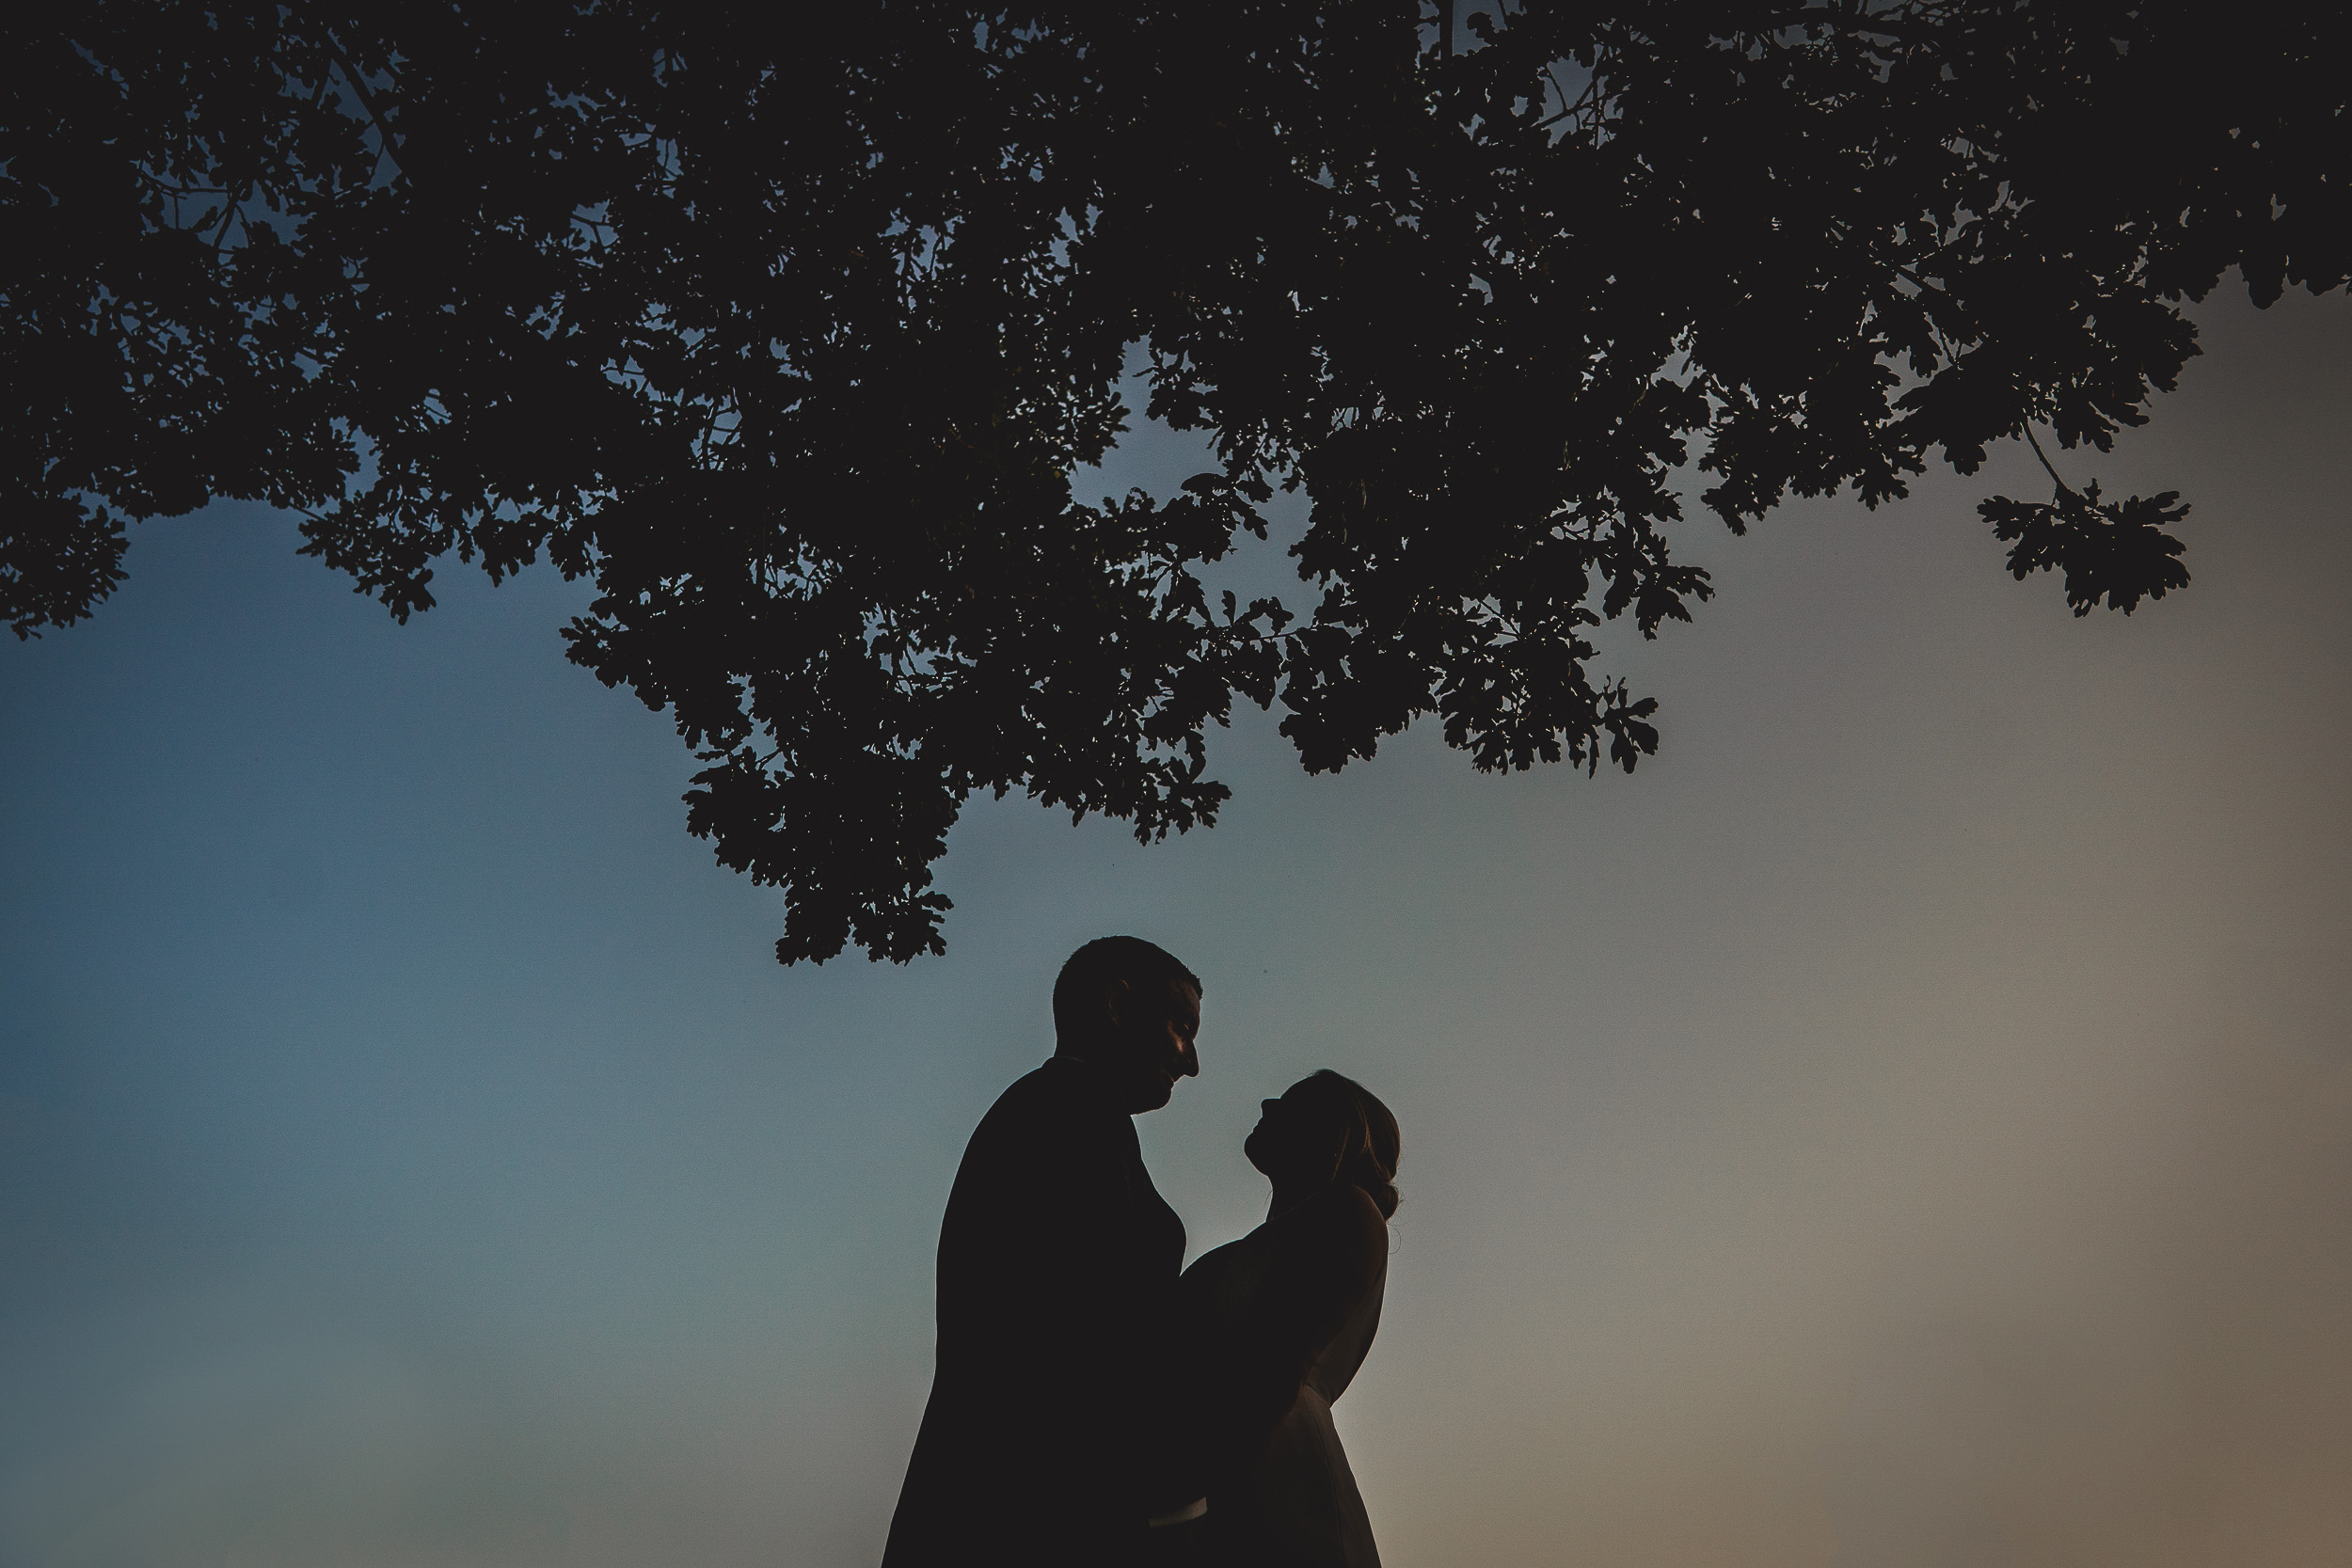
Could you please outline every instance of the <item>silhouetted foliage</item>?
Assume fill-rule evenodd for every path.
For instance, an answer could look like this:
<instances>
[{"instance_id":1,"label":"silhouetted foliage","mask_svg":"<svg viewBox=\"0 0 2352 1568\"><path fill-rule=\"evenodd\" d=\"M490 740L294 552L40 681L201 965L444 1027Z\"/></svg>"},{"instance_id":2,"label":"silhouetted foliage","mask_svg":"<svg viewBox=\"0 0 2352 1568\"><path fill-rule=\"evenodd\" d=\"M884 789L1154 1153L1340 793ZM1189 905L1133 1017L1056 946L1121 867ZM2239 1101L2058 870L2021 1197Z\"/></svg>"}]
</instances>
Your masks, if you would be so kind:
<instances>
[{"instance_id":1,"label":"silhouetted foliage","mask_svg":"<svg viewBox=\"0 0 2352 1568\"><path fill-rule=\"evenodd\" d=\"M91 1L17 13L6 25L6 522L0 522L0 603L20 634L81 617L119 581L123 521L246 496L302 513L307 546L402 617L430 604L434 562L451 551L499 577L544 556L599 593L567 632L572 658L673 716L702 759L689 817L726 863L787 890L783 959L940 950L930 869L964 799L982 788L1128 819L1144 840L1213 819L1228 791L1204 774L1203 732L1235 699L1272 704L1310 770L1336 769L1425 714L1482 768L1633 763L1655 747L1654 704L1593 673L1595 628L1625 615L1646 636L1710 592L1667 547L1677 470L1695 452L1707 507L1737 531L1789 493L1898 498L1932 453L1970 473L1992 442L2031 431L2103 450L2196 350L2177 309L2238 266L2259 303L2347 277L2346 8L1992 0L1804 6L1748 0L1527 1L1439 36L1433 8L1392 0L1137 0L1130 5L431 3L345 9ZM2181 586L2173 497L2112 503L2060 483L2051 503L1987 502L2014 572L2058 568L2077 612ZM1131 353L1145 369L1153 416L1214 436L1221 466L1168 496L1081 500L1070 478L1117 439ZM1275 484L1305 491L1304 605L1211 599L1197 570L1256 533Z\"/></svg>"},{"instance_id":2,"label":"silhouetted foliage","mask_svg":"<svg viewBox=\"0 0 2352 1568\"><path fill-rule=\"evenodd\" d=\"M2185 546L2162 527L2181 521L2189 511L2173 491L2147 499L2133 497L2120 504L2103 503L2095 481L2078 493L2058 475L2028 431L2026 436L2050 473L2057 491L2051 503L2021 502L2003 496L1987 499L1978 508L2002 542L2015 542L2007 561L2012 575L2021 581L2035 571L2063 570L2066 599L2078 618L2103 601L2128 615L2143 598L2162 598L2169 591L2185 586L2190 578L2179 559Z\"/></svg>"}]
</instances>

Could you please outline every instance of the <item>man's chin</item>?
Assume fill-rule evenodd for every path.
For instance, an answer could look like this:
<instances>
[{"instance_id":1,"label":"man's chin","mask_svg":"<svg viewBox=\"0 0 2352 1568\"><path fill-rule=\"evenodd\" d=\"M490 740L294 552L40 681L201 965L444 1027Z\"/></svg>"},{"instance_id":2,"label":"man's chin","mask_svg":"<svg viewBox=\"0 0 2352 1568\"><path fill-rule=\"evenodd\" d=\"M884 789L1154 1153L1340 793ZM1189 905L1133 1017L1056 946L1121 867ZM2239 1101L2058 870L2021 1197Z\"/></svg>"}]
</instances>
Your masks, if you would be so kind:
<instances>
[{"instance_id":1,"label":"man's chin","mask_svg":"<svg viewBox=\"0 0 2352 1568\"><path fill-rule=\"evenodd\" d=\"M1161 1074L1152 1082L1139 1085L1135 1099L1135 1115L1165 1107L1172 1098L1174 1079Z\"/></svg>"}]
</instances>

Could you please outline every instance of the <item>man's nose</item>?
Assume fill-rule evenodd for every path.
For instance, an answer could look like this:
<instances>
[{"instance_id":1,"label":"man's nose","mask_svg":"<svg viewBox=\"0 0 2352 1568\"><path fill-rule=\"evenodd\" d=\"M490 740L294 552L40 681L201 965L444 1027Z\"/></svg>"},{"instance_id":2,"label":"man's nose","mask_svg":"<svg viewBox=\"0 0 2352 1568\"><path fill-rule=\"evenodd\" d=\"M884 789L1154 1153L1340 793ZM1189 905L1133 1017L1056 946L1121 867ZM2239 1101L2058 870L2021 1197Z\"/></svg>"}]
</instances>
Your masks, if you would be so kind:
<instances>
[{"instance_id":1,"label":"man's nose","mask_svg":"<svg viewBox=\"0 0 2352 1568\"><path fill-rule=\"evenodd\" d=\"M1182 1044L1179 1059L1181 1069L1180 1076L1197 1076L1199 1072L1199 1058L1197 1047L1193 1041L1185 1040Z\"/></svg>"}]
</instances>

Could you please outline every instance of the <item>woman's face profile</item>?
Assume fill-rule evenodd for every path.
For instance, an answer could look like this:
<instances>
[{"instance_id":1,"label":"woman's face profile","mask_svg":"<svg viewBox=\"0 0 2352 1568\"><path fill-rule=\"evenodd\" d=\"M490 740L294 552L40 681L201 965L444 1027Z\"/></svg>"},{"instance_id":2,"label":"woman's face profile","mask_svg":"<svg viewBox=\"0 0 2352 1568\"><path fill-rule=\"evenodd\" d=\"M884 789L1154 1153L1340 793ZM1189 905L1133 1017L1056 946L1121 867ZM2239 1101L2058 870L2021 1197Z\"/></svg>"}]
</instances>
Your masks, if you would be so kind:
<instances>
[{"instance_id":1,"label":"woman's face profile","mask_svg":"<svg viewBox=\"0 0 2352 1568\"><path fill-rule=\"evenodd\" d=\"M1282 1096L1263 1101L1261 1117L1245 1141L1244 1153L1257 1170L1272 1179L1312 1157L1318 1120L1307 1085L1304 1082L1286 1090Z\"/></svg>"}]
</instances>

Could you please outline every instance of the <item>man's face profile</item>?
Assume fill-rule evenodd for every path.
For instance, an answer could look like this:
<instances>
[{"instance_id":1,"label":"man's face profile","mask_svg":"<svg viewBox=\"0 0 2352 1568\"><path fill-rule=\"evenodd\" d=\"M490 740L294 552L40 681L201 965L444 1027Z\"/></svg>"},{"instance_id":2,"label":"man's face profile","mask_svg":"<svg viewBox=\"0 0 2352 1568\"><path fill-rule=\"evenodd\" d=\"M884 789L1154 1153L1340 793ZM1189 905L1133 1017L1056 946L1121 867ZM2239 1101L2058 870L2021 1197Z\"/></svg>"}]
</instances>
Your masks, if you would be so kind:
<instances>
[{"instance_id":1,"label":"man's face profile","mask_svg":"<svg viewBox=\"0 0 2352 1568\"><path fill-rule=\"evenodd\" d=\"M1136 984L1121 980L1111 986L1107 1001L1111 1027L1101 1055L1104 1065L1115 1069L1126 1088L1125 1108L1134 1114L1167 1105L1178 1079L1198 1074L1199 1065L1195 1042L1200 1021L1200 990L1185 982Z\"/></svg>"}]
</instances>

